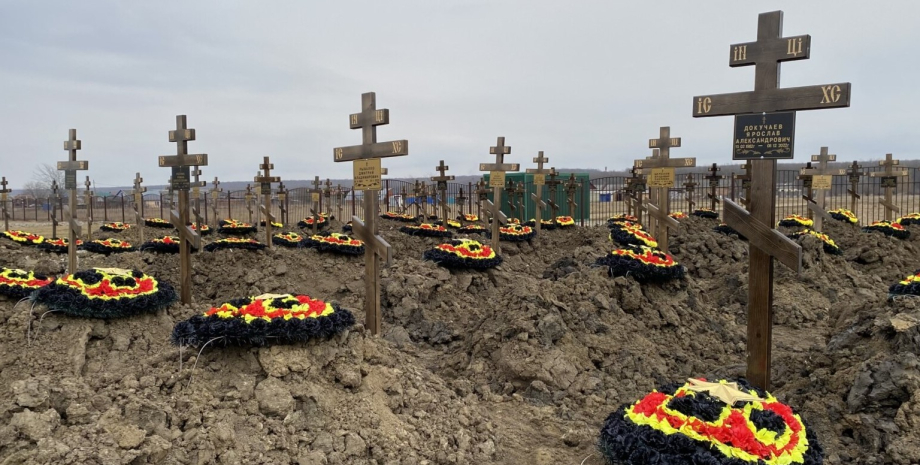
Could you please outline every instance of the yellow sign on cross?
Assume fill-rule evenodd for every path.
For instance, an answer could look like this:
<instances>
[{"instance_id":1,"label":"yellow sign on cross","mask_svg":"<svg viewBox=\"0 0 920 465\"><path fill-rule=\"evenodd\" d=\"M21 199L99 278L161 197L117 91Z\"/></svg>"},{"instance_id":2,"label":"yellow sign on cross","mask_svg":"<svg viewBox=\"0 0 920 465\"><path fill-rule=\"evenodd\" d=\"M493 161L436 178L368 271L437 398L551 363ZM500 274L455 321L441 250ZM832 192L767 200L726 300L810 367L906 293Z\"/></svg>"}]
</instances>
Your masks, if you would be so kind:
<instances>
[{"instance_id":1,"label":"yellow sign on cross","mask_svg":"<svg viewBox=\"0 0 920 465\"><path fill-rule=\"evenodd\" d=\"M381 190L381 161L378 157L373 159L354 160L353 167L354 190Z\"/></svg>"},{"instance_id":2,"label":"yellow sign on cross","mask_svg":"<svg viewBox=\"0 0 920 465\"><path fill-rule=\"evenodd\" d=\"M817 190L827 190L831 189L832 185L832 175L814 175L812 178L812 189Z\"/></svg>"},{"instance_id":3,"label":"yellow sign on cross","mask_svg":"<svg viewBox=\"0 0 920 465\"><path fill-rule=\"evenodd\" d=\"M505 185L505 178L506 180L505 172L501 171L490 171L489 187L493 187L503 188Z\"/></svg>"},{"instance_id":4,"label":"yellow sign on cross","mask_svg":"<svg viewBox=\"0 0 920 465\"><path fill-rule=\"evenodd\" d=\"M655 168L650 170L647 180L647 186L651 188L670 188L675 186L675 172L673 168Z\"/></svg>"},{"instance_id":5,"label":"yellow sign on cross","mask_svg":"<svg viewBox=\"0 0 920 465\"><path fill-rule=\"evenodd\" d=\"M537 186L541 186L545 185L545 174L534 174L533 177L533 185Z\"/></svg>"}]
</instances>

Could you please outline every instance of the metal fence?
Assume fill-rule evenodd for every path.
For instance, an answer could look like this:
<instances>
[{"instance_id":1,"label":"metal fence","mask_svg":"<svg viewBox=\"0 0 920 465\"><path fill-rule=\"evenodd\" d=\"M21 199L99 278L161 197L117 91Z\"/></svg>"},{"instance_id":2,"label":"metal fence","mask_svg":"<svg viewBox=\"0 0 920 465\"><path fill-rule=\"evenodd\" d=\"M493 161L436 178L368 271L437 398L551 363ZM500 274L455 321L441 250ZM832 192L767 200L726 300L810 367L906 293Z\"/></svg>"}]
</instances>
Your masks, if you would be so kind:
<instances>
[{"instance_id":1,"label":"metal fence","mask_svg":"<svg viewBox=\"0 0 920 465\"><path fill-rule=\"evenodd\" d=\"M539 187L543 199L553 199L558 206L557 214L572 216L582 225L602 224L611 216L628 212L625 175L592 178L589 191L576 190L574 211L567 201L565 190L561 185L553 198L548 187L525 184L523 198L515 199L515 210L511 209L506 191L502 195L502 209L506 215L528 220L533 217L534 201L530 195ZM427 195L415 196L414 182L386 179L378 199L380 210L441 217L438 194L429 183ZM222 193L216 200L218 218L214 218L214 198L202 191L200 212L205 222L212 223L224 217L256 222L261 218L260 206L264 198L241 190ZM132 195L96 196L86 205L84 197L78 192L77 218L84 221L91 215L94 223L114 221L134 223L134 199ZM686 175L676 175L676 187L670 189L670 210L689 212L694 208L711 207L709 182L705 173L692 173L689 180L695 184L691 193L683 185L689 181ZM807 201L802 197L805 192L797 170L777 170L777 218L792 214L807 214ZM59 200L14 198L7 203L11 221L33 221L50 222L53 213L59 218L67 199L63 197ZM311 192L307 187L289 190L283 201L273 194L271 212L276 218L292 224L312 215L310 211L313 205ZM863 224L882 219L885 209L878 202L884 194L879 177L861 176L856 190L860 195L855 212ZM334 194L319 194L320 211L340 218L363 217L363 192L349 192L337 198ZM892 199L902 214L920 211L920 168L905 168L909 175L900 178ZM483 216L473 183L447 183L448 217L454 217L463 212ZM722 177L715 194L737 201L743 196L741 182L731 175L743 173L738 165L724 165L719 173ZM832 186L826 197L826 209L850 208L851 198L847 191L852 186L846 176L835 176ZM169 218L170 198L165 192L144 194L141 210L143 217ZM880 166L863 168L870 173L883 171ZM543 218L550 218L548 206L543 213ZM715 202L716 210L721 210L721 203ZM282 201L286 212L282 218Z\"/></svg>"}]
</instances>

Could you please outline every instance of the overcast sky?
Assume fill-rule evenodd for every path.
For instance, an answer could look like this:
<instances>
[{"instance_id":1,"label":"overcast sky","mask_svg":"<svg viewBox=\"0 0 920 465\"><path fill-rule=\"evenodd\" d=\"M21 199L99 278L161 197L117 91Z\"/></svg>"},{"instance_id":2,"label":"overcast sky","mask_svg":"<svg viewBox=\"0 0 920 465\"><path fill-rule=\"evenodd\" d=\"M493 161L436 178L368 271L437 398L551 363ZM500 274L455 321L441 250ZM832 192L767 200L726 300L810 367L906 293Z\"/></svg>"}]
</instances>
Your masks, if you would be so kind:
<instances>
[{"instance_id":1,"label":"overcast sky","mask_svg":"<svg viewBox=\"0 0 920 465\"><path fill-rule=\"evenodd\" d=\"M333 147L360 144L360 131L348 129L348 114L360 111L360 93L376 91L378 108L389 108L391 124L378 129L378 140L409 139L410 156L384 160L392 176L431 176L439 159L446 160L452 174L474 174L500 135L513 149L507 160L529 168L538 150L543 150L553 166L622 169L649 153L648 138L657 137L659 126L668 125L684 142L671 156L696 156L699 163L730 163L732 118L691 118L693 95L752 90L754 67L728 68L729 44L755 40L758 13L784 9L784 35L812 35L811 59L782 65L782 87L852 82L851 108L798 113L796 159L801 161L825 144L843 161L879 159L888 151L903 159L918 158L918 144L909 136L917 125L918 57L920 2L815 1L739 2L647 1L643 2L483 1L160 1L152 2L3 0L0 4L0 173L18 188L30 179L34 165L65 159L62 143L73 127L84 144L78 158L91 161L89 174L100 187L129 184L138 170L149 184L164 184L170 171L156 166L156 156L176 153L167 136L178 114L186 114L199 139L189 144L191 153L209 153L205 179L250 180L265 154L270 156L280 176L291 179L351 177L351 163L333 163Z\"/></svg>"}]
</instances>

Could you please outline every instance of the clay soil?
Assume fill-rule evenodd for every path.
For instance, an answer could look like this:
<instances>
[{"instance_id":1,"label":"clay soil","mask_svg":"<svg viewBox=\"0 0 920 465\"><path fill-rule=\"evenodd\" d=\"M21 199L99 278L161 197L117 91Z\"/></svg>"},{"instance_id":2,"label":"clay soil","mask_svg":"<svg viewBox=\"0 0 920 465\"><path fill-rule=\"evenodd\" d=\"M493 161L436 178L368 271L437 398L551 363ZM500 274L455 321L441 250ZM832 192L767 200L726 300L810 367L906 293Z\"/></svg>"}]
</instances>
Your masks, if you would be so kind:
<instances>
[{"instance_id":1,"label":"clay soil","mask_svg":"<svg viewBox=\"0 0 920 465\"><path fill-rule=\"evenodd\" d=\"M748 242L713 232L716 221L689 217L672 237L672 253L688 269L685 280L664 285L641 285L630 278L611 278L593 262L612 248L604 226L545 232L531 243L503 244L505 264L489 272L448 271L421 258L437 241L399 234L400 224L382 220L381 233L394 245L395 263L382 274L384 333L375 338L363 330L363 258L338 257L309 250L223 251L194 254L194 304L124 320L86 320L45 313L42 308L0 299L0 464L205 464L209 463L336 464L602 464L594 443L607 414L662 384L691 377L740 377L745 371ZM824 444L828 464L920 464L920 306L914 297L888 301L887 287L920 267L920 227L905 241L861 232L855 227L834 222L825 228L844 250L843 256L825 255L816 239L803 239L805 270L800 276L776 265L773 394L798 409ZM176 349L168 340L174 324L228 299L264 293L298 292L336 302L354 312L359 325L333 339L300 346L241 348ZM174 283L178 275L177 256L132 253L108 256L81 254L81 268L96 266L135 268ZM0 240L0 266L60 273L65 258Z\"/></svg>"}]
</instances>

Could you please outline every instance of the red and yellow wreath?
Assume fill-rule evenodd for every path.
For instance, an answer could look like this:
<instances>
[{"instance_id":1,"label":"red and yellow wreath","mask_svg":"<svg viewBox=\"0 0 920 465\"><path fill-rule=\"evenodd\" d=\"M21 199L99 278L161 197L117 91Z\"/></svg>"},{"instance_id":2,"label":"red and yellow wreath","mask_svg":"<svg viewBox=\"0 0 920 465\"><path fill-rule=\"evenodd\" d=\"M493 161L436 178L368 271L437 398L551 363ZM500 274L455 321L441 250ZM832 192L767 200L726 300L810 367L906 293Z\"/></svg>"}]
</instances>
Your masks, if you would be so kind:
<instances>
[{"instance_id":1,"label":"red and yellow wreath","mask_svg":"<svg viewBox=\"0 0 920 465\"><path fill-rule=\"evenodd\" d=\"M208 244L204 247L205 251L213 252L219 249L232 249L255 250L263 250L266 246L254 239L248 238L243 238L231 237L218 240Z\"/></svg>"},{"instance_id":2,"label":"red and yellow wreath","mask_svg":"<svg viewBox=\"0 0 920 465\"><path fill-rule=\"evenodd\" d=\"M47 285L55 280L43 275L36 274L32 271L28 271L17 269L4 268L0 267L0 295L4 295L14 299L21 299L31 294L38 289Z\"/></svg>"},{"instance_id":3,"label":"red and yellow wreath","mask_svg":"<svg viewBox=\"0 0 920 465\"><path fill-rule=\"evenodd\" d=\"M163 253L171 253L175 254L180 252L180 238L176 236L163 236L165 237L154 238L142 244L139 248L140 251L145 251ZM192 246L191 251L193 252L197 250Z\"/></svg>"},{"instance_id":4,"label":"red and yellow wreath","mask_svg":"<svg viewBox=\"0 0 920 465\"><path fill-rule=\"evenodd\" d=\"M917 270L912 274L899 282L894 284L889 287L889 297L900 295L909 295L920 296L920 270Z\"/></svg>"},{"instance_id":5,"label":"red and yellow wreath","mask_svg":"<svg viewBox=\"0 0 920 465\"><path fill-rule=\"evenodd\" d=\"M305 237L295 232L282 233L274 234L272 238L273 245L274 244L292 248L304 247Z\"/></svg>"},{"instance_id":6,"label":"red and yellow wreath","mask_svg":"<svg viewBox=\"0 0 920 465\"><path fill-rule=\"evenodd\" d=\"M456 220L455 220L450 219L446 220L446 225L448 228L452 228L457 229L461 228L462 226L461 222Z\"/></svg>"},{"instance_id":7,"label":"red and yellow wreath","mask_svg":"<svg viewBox=\"0 0 920 465\"><path fill-rule=\"evenodd\" d=\"M575 220L570 216L556 216L556 222L560 228L567 228L575 226Z\"/></svg>"},{"instance_id":8,"label":"red and yellow wreath","mask_svg":"<svg viewBox=\"0 0 920 465\"><path fill-rule=\"evenodd\" d=\"M86 242L83 246L83 250L99 254L104 254L106 255L114 253L132 252L136 250L129 242L111 238L106 239L99 239Z\"/></svg>"},{"instance_id":9,"label":"red and yellow wreath","mask_svg":"<svg viewBox=\"0 0 920 465\"><path fill-rule=\"evenodd\" d=\"M168 221L161 218L145 218L144 222L146 226L151 227L165 229L173 228L174 227L172 223Z\"/></svg>"},{"instance_id":10,"label":"red and yellow wreath","mask_svg":"<svg viewBox=\"0 0 920 465\"><path fill-rule=\"evenodd\" d=\"M513 225L520 225L521 223L520 219L516 218L507 218L506 220L506 224ZM490 217L489 221L490 225L492 223L492 219Z\"/></svg>"},{"instance_id":11,"label":"red and yellow wreath","mask_svg":"<svg viewBox=\"0 0 920 465\"><path fill-rule=\"evenodd\" d=\"M615 250L606 256L597 259L596 264L608 267L608 274L613 277L622 276L631 276L639 282L664 282L682 278L685 272L683 267L676 262L671 255L659 250L643 246L630 246L625 248Z\"/></svg>"},{"instance_id":12,"label":"red and yellow wreath","mask_svg":"<svg viewBox=\"0 0 920 465\"><path fill-rule=\"evenodd\" d=\"M281 223L272 221L271 224L272 228L279 229L283 228L285 226ZM266 222L267 221L263 220L260 223L261 228L266 226Z\"/></svg>"},{"instance_id":13,"label":"red and yellow wreath","mask_svg":"<svg viewBox=\"0 0 920 465\"><path fill-rule=\"evenodd\" d=\"M53 238L49 239L45 239L38 247L40 249L47 252L58 253L67 253L69 250L69 240L65 238ZM83 244L83 241L77 238L76 245L79 249Z\"/></svg>"},{"instance_id":14,"label":"red and yellow wreath","mask_svg":"<svg viewBox=\"0 0 920 465\"><path fill-rule=\"evenodd\" d=\"M430 223L423 223L418 225L409 225L403 226L398 230L408 235L430 237L451 237L452 233L450 232L443 226Z\"/></svg>"},{"instance_id":15,"label":"red and yellow wreath","mask_svg":"<svg viewBox=\"0 0 920 465\"><path fill-rule=\"evenodd\" d=\"M768 392L753 387L742 380L730 383L724 380L710 383L702 379L690 379L686 384L672 384L652 392L633 404L623 405L607 418L601 431L598 446L609 463L665 463L783 465L799 464L816 465L823 463L823 449L814 434L791 407L780 402ZM655 462L648 461L647 457L655 457Z\"/></svg>"},{"instance_id":16,"label":"red and yellow wreath","mask_svg":"<svg viewBox=\"0 0 920 465\"><path fill-rule=\"evenodd\" d=\"M832 210L828 211L828 214L834 219L840 221L848 222L852 224L857 224L859 221L856 215L851 211L847 209L841 208L840 209Z\"/></svg>"},{"instance_id":17,"label":"red and yellow wreath","mask_svg":"<svg viewBox=\"0 0 920 465\"><path fill-rule=\"evenodd\" d=\"M415 222L417 219L417 217L412 215L395 212L391 211L388 211L380 215L381 218L387 219L404 222Z\"/></svg>"},{"instance_id":18,"label":"red and yellow wreath","mask_svg":"<svg viewBox=\"0 0 920 465\"><path fill-rule=\"evenodd\" d=\"M40 235L17 230L9 230L3 232L2 236L20 244L37 246L44 242L44 237Z\"/></svg>"},{"instance_id":19,"label":"red and yellow wreath","mask_svg":"<svg viewBox=\"0 0 920 465\"><path fill-rule=\"evenodd\" d=\"M244 235L256 232L256 228L252 224L234 219L224 219L219 222L218 233L229 235Z\"/></svg>"},{"instance_id":20,"label":"red and yellow wreath","mask_svg":"<svg viewBox=\"0 0 920 465\"><path fill-rule=\"evenodd\" d=\"M477 224L468 224L458 228L457 232L461 234L480 234L485 232L488 230L484 226Z\"/></svg>"},{"instance_id":21,"label":"red and yellow wreath","mask_svg":"<svg viewBox=\"0 0 920 465\"><path fill-rule=\"evenodd\" d=\"M508 225L499 227L500 241L516 242L529 241L536 235L536 231L532 228L528 226L524 226L517 224L508 223Z\"/></svg>"},{"instance_id":22,"label":"red and yellow wreath","mask_svg":"<svg viewBox=\"0 0 920 465\"><path fill-rule=\"evenodd\" d=\"M121 222L108 222L110 223L105 223L100 226L100 230L108 232L120 232L125 231L131 228L131 225Z\"/></svg>"},{"instance_id":23,"label":"red and yellow wreath","mask_svg":"<svg viewBox=\"0 0 920 465\"><path fill-rule=\"evenodd\" d=\"M433 261L439 265L454 268L464 268L482 270L495 267L502 263L502 257L497 255L491 247L470 239L456 239L444 244L437 245L434 249L428 250L423 255L424 259Z\"/></svg>"},{"instance_id":24,"label":"red and yellow wreath","mask_svg":"<svg viewBox=\"0 0 920 465\"><path fill-rule=\"evenodd\" d=\"M898 218L894 221L904 226L920 224L920 213L911 213Z\"/></svg>"},{"instance_id":25,"label":"red and yellow wreath","mask_svg":"<svg viewBox=\"0 0 920 465\"><path fill-rule=\"evenodd\" d=\"M461 220L469 222L475 222L479 221L479 217L477 215L473 214L464 214L462 215L457 217L458 220Z\"/></svg>"},{"instance_id":26,"label":"red and yellow wreath","mask_svg":"<svg viewBox=\"0 0 920 465\"><path fill-rule=\"evenodd\" d=\"M542 220L542 218L540 222L541 226L541 229L548 230L553 230L558 226L551 220ZM536 219L532 218L524 223L524 226L535 227L536 223Z\"/></svg>"},{"instance_id":27,"label":"red and yellow wreath","mask_svg":"<svg viewBox=\"0 0 920 465\"><path fill-rule=\"evenodd\" d=\"M702 218L712 219L716 219L719 217L718 213L714 210L707 208L701 208L693 211L691 214Z\"/></svg>"},{"instance_id":28,"label":"red and yellow wreath","mask_svg":"<svg viewBox=\"0 0 920 465\"><path fill-rule=\"evenodd\" d=\"M608 228L617 227L616 224L627 223L633 223L638 224L639 222L638 218L632 215L624 214L620 214L608 218L607 223Z\"/></svg>"},{"instance_id":29,"label":"red and yellow wreath","mask_svg":"<svg viewBox=\"0 0 920 465\"><path fill-rule=\"evenodd\" d=\"M95 318L113 318L153 312L171 305L177 298L176 292L168 283L162 282L137 270L128 270L112 268L95 268L60 277L52 283L41 288L31 296L35 302L48 306L49 310L59 311L72 316Z\"/></svg>"},{"instance_id":30,"label":"red and yellow wreath","mask_svg":"<svg viewBox=\"0 0 920 465\"><path fill-rule=\"evenodd\" d=\"M609 239L623 245L628 246L632 245L637 246L644 246L653 248L657 248L658 244L655 238L642 229L641 225L634 223L620 223L623 227L615 227L610 229Z\"/></svg>"},{"instance_id":31,"label":"red and yellow wreath","mask_svg":"<svg viewBox=\"0 0 920 465\"><path fill-rule=\"evenodd\" d=\"M876 221L867 226L862 228L863 232L880 232L888 236L894 237L903 240L909 238L910 232L905 227L898 223L894 223L886 221Z\"/></svg>"},{"instance_id":32,"label":"red and yellow wreath","mask_svg":"<svg viewBox=\"0 0 920 465\"><path fill-rule=\"evenodd\" d=\"M277 344L292 344L306 342L313 339L326 339L348 329L355 324L353 313L336 305L299 294L268 294L259 296L232 300L177 324L172 333L171 339L174 345L200 347L212 341L218 346L267 346Z\"/></svg>"},{"instance_id":33,"label":"red and yellow wreath","mask_svg":"<svg viewBox=\"0 0 920 465\"><path fill-rule=\"evenodd\" d=\"M676 211L671 213L670 212L669 216L674 219L679 220L687 218L688 216L687 214L681 211Z\"/></svg>"},{"instance_id":34,"label":"red and yellow wreath","mask_svg":"<svg viewBox=\"0 0 920 465\"><path fill-rule=\"evenodd\" d=\"M339 233L323 233L307 237L304 242L304 247L310 247L315 248L321 252L333 252L350 255L360 255L364 253L365 247L363 241L351 237L345 234Z\"/></svg>"},{"instance_id":35,"label":"red and yellow wreath","mask_svg":"<svg viewBox=\"0 0 920 465\"><path fill-rule=\"evenodd\" d=\"M197 225L193 223L189 225L191 230L194 231L199 232L200 236L205 236L210 235L213 231L207 224L203 224L202 223L200 233L197 229Z\"/></svg>"},{"instance_id":36,"label":"red and yellow wreath","mask_svg":"<svg viewBox=\"0 0 920 465\"><path fill-rule=\"evenodd\" d=\"M813 220L809 219L809 218L794 214L787 216L777 223L782 227L802 227L811 228L814 224Z\"/></svg>"},{"instance_id":37,"label":"red and yellow wreath","mask_svg":"<svg viewBox=\"0 0 920 465\"><path fill-rule=\"evenodd\" d=\"M793 239L808 236L812 236L822 241L824 252L829 254L838 255L842 254L841 250L831 238L826 234L815 231L811 229L805 229L805 230L793 233L787 236Z\"/></svg>"},{"instance_id":38,"label":"red and yellow wreath","mask_svg":"<svg viewBox=\"0 0 920 465\"><path fill-rule=\"evenodd\" d=\"M314 223L314 219L311 215L311 217L307 217L298 222L298 227L305 229L308 228L312 228ZM317 228L324 228L328 226L329 222L329 218L321 214L317 215L316 222Z\"/></svg>"}]
</instances>

